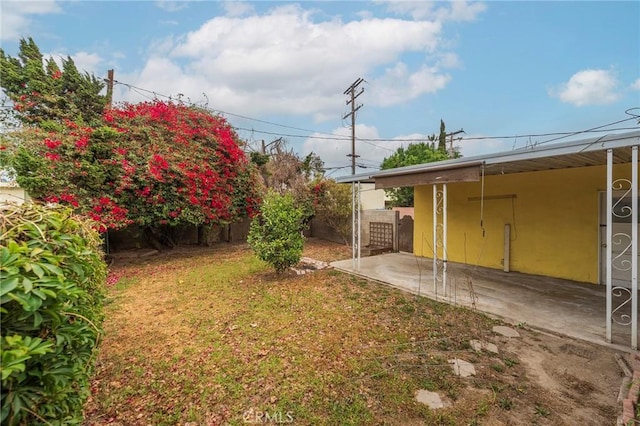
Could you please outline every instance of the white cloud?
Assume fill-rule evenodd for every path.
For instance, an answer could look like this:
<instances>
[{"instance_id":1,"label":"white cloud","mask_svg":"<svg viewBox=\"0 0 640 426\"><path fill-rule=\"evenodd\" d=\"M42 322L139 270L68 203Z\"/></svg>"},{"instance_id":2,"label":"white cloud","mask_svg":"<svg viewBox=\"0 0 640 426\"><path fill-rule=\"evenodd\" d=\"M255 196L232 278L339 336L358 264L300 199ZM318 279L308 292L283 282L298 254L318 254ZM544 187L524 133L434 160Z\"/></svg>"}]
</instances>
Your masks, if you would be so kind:
<instances>
[{"instance_id":1,"label":"white cloud","mask_svg":"<svg viewBox=\"0 0 640 426\"><path fill-rule=\"evenodd\" d=\"M421 69L411 73L408 69L406 64L400 62L395 64L392 68L388 68L383 76L371 82L372 101L373 105L388 106L398 104L418 97L426 93L434 93L444 88L451 78L450 75L440 74L437 68L423 66Z\"/></svg>"},{"instance_id":2,"label":"white cloud","mask_svg":"<svg viewBox=\"0 0 640 426\"><path fill-rule=\"evenodd\" d=\"M416 134L399 136L393 140L377 141L369 141L365 139L380 139L377 128L364 124L356 124L356 155L360 156L355 161L360 166L366 166L366 168L358 167L356 173L378 168L384 158L389 156L401 146L405 146L409 144L408 140L426 140L426 135ZM332 131L333 137L317 133L305 141L301 150L303 155L313 152L319 155L324 162L326 167L344 167L344 169L335 170L331 176L339 176L351 173L351 157L346 156L351 153L351 127L341 127Z\"/></svg>"},{"instance_id":3,"label":"white cloud","mask_svg":"<svg viewBox=\"0 0 640 426\"><path fill-rule=\"evenodd\" d=\"M78 70L82 73L87 72L95 75L99 78L104 72L104 70L100 68L104 61L98 54L80 51L73 54L64 53L64 52L43 53L43 57L45 60L52 57L60 67L62 64L62 59L66 59L69 55L71 57Z\"/></svg>"},{"instance_id":4,"label":"white cloud","mask_svg":"<svg viewBox=\"0 0 640 426\"><path fill-rule=\"evenodd\" d=\"M90 53L81 51L72 55L74 62L79 70L88 72L92 74L101 75L103 70L99 69L99 65L103 62L102 58L96 53Z\"/></svg>"},{"instance_id":5,"label":"white cloud","mask_svg":"<svg viewBox=\"0 0 640 426\"><path fill-rule=\"evenodd\" d=\"M570 78L568 82L561 84L558 88L549 90L549 95L557 97L562 101L578 106L595 105L603 105L610 104L619 99L620 95L617 91L618 87L618 82L612 70L592 69L586 69L576 73Z\"/></svg>"},{"instance_id":6,"label":"white cloud","mask_svg":"<svg viewBox=\"0 0 640 426\"><path fill-rule=\"evenodd\" d=\"M215 17L195 30L183 35L156 41L152 47L146 65L133 76L132 84L169 94L182 93L195 98L206 92L214 108L251 115L268 113L273 114L313 115L316 121L339 117L344 102L343 91L355 78L362 77L373 83L362 100L369 106L399 104L427 93L433 93L444 88L451 78L440 69L457 64L456 55L440 53L442 22L435 20L380 19L372 17L346 22L339 18L319 19L314 12L294 3L273 8L261 15ZM418 56L418 62L403 62L403 55ZM133 101L141 100L131 93L126 100ZM245 4L233 2L228 7L234 8Z\"/></svg>"},{"instance_id":7,"label":"white cloud","mask_svg":"<svg viewBox=\"0 0 640 426\"><path fill-rule=\"evenodd\" d=\"M638 78L630 85L631 89L636 90L640 90L640 78Z\"/></svg>"},{"instance_id":8,"label":"white cloud","mask_svg":"<svg viewBox=\"0 0 640 426\"><path fill-rule=\"evenodd\" d=\"M446 19L457 21L472 21L476 19L478 15L486 10L486 4L479 2L455 1L451 2L452 7L450 13L446 17Z\"/></svg>"},{"instance_id":9,"label":"white cloud","mask_svg":"<svg viewBox=\"0 0 640 426\"><path fill-rule=\"evenodd\" d=\"M188 7L188 3L185 1L176 1L160 0L155 3L157 7L165 11L170 12L175 12L184 9Z\"/></svg>"},{"instance_id":10,"label":"white cloud","mask_svg":"<svg viewBox=\"0 0 640 426\"><path fill-rule=\"evenodd\" d=\"M455 53L449 52L445 52L440 55L436 64L443 68L458 68L463 67L460 58Z\"/></svg>"},{"instance_id":11,"label":"white cloud","mask_svg":"<svg viewBox=\"0 0 640 426\"><path fill-rule=\"evenodd\" d=\"M508 151L526 146L526 141L522 140L521 142L512 140L498 139L473 139L484 137L481 135L466 135L463 139L456 144L460 150L463 157L471 157L493 153Z\"/></svg>"},{"instance_id":12,"label":"white cloud","mask_svg":"<svg viewBox=\"0 0 640 426\"><path fill-rule=\"evenodd\" d=\"M243 1L224 1L223 5L226 12L227 16L236 17L243 16L251 13L255 10L254 6L250 4Z\"/></svg>"},{"instance_id":13,"label":"white cloud","mask_svg":"<svg viewBox=\"0 0 640 426\"><path fill-rule=\"evenodd\" d=\"M319 155L324 162L326 167L350 166L351 162L351 158L346 155L351 153L351 129L347 127L340 127L332 131L333 136L328 136L318 133L312 134L310 138L305 141L301 150L303 155L313 152ZM373 126L369 126L364 124L356 124L356 133L357 137L366 138L379 138L377 129ZM362 142L356 142L356 155L360 154L359 149L361 149Z\"/></svg>"},{"instance_id":14,"label":"white cloud","mask_svg":"<svg viewBox=\"0 0 640 426\"><path fill-rule=\"evenodd\" d=\"M415 19L431 19L455 21L472 21L476 19L479 14L486 10L486 4L481 2L453 1L449 3L450 7L441 5L444 3L429 1L383 0L378 2L387 4L387 9L391 12L401 15L408 15Z\"/></svg>"},{"instance_id":15,"label":"white cloud","mask_svg":"<svg viewBox=\"0 0 640 426\"><path fill-rule=\"evenodd\" d=\"M59 13L63 10L55 0L41 0L37 1L2 1L2 11L0 19L0 40L17 40L24 37L25 38L30 36L30 32L33 31L33 22L30 18L31 15L41 15Z\"/></svg>"}]
</instances>

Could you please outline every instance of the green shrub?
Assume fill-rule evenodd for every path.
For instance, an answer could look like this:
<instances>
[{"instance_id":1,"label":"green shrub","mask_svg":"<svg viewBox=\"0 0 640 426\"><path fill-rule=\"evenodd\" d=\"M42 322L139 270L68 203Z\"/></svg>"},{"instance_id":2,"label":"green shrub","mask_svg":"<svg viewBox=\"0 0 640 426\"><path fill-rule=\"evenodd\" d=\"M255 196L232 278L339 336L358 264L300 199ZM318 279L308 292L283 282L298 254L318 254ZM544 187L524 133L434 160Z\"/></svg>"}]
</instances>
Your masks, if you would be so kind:
<instances>
[{"instance_id":1,"label":"green shrub","mask_svg":"<svg viewBox=\"0 0 640 426\"><path fill-rule=\"evenodd\" d=\"M260 213L252 220L248 237L248 242L257 257L274 267L277 273L281 273L288 268L298 263L302 254L304 243L304 237L302 233L304 214L303 209L299 207L291 194L280 195L272 191L266 196L260 209Z\"/></svg>"},{"instance_id":2,"label":"green shrub","mask_svg":"<svg viewBox=\"0 0 640 426\"><path fill-rule=\"evenodd\" d=\"M32 204L23 206L3 206L0 210L0 258L1 370L1 399L0 418L3 425L62 424L78 424L82 422L82 407L89 394L89 379L100 334L103 316L102 305L106 275L106 266L103 260L99 236L84 219L72 215L70 209L51 209Z\"/></svg>"}]
</instances>

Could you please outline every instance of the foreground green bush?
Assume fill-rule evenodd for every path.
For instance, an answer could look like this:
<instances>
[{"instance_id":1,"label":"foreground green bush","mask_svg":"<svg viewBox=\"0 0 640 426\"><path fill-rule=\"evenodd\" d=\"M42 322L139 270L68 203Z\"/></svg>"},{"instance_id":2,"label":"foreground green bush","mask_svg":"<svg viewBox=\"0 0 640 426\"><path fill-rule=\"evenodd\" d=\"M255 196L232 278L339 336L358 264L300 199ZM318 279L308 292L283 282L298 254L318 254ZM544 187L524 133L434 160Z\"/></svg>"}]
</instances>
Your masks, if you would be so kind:
<instances>
[{"instance_id":1,"label":"foreground green bush","mask_svg":"<svg viewBox=\"0 0 640 426\"><path fill-rule=\"evenodd\" d=\"M297 206L293 196L289 194L281 195L272 191L267 194L260 208L260 213L252 220L248 237L248 242L257 257L273 266L277 273L281 273L288 268L298 263L302 254L304 243L304 238L302 234L304 214L302 208Z\"/></svg>"},{"instance_id":2,"label":"foreground green bush","mask_svg":"<svg viewBox=\"0 0 640 426\"><path fill-rule=\"evenodd\" d=\"M0 418L3 425L64 424L79 424L82 420L82 407L89 394L89 379L100 334L103 316L102 305L106 275L106 266L103 260L99 235L91 228L89 223L75 216L67 209L51 209L31 204L21 206L0 206L0 244L1 386L1 399Z\"/></svg>"}]
</instances>

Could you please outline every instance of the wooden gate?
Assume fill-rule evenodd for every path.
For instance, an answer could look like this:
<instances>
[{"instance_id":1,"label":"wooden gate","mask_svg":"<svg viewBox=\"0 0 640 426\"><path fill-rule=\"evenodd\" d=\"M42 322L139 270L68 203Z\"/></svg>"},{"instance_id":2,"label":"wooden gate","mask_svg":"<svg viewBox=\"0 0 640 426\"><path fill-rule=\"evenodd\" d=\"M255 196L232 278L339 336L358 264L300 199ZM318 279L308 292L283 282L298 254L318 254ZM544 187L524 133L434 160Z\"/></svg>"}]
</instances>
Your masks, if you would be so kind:
<instances>
[{"instance_id":1,"label":"wooden gate","mask_svg":"<svg viewBox=\"0 0 640 426\"><path fill-rule=\"evenodd\" d=\"M413 237L414 221L411 216L405 214L398 222L398 251L413 253Z\"/></svg>"}]
</instances>

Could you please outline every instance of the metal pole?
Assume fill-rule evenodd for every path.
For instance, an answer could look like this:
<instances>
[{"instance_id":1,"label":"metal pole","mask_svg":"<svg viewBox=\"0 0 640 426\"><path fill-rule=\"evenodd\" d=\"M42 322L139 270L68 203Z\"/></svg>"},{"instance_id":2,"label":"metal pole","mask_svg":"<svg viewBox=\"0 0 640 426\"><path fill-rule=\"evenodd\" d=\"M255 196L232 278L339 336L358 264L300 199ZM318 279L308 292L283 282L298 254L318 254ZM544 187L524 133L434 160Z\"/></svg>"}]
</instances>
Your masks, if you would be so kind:
<instances>
[{"instance_id":1,"label":"metal pole","mask_svg":"<svg viewBox=\"0 0 640 426\"><path fill-rule=\"evenodd\" d=\"M433 273L434 289L434 293L438 292L437 291L437 273L438 275L437 266L437 189L435 184L432 185L433 191Z\"/></svg>"},{"instance_id":2,"label":"metal pole","mask_svg":"<svg viewBox=\"0 0 640 426\"><path fill-rule=\"evenodd\" d=\"M613 177L613 149L607 149L607 182L606 205L606 265L605 263L606 271L606 341L611 343L612 337L612 217Z\"/></svg>"},{"instance_id":3,"label":"metal pole","mask_svg":"<svg viewBox=\"0 0 640 426\"><path fill-rule=\"evenodd\" d=\"M352 269L355 270L356 256L356 233L355 212L356 205L355 200L355 182L352 182Z\"/></svg>"},{"instance_id":4,"label":"metal pole","mask_svg":"<svg viewBox=\"0 0 640 426\"><path fill-rule=\"evenodd\" d=\"M632 148L632 176L631 180L632 190L632 230L631 234L632 244L632 251L631 255L632 261L631 279L632 289L632 349L638 350L638 242L638 211L639 207L638 198L638 187L640 183L638 180L638 145Z\"/></svg>"},{"instance_id":5,"label":"metal pole","mask_svg":"<svg viewBox=\"0 0 640 426\"><path fill-rule=\"evenodd\" d=\"M447 185L446 182L443 186L443 292L446 297L447 277L447 262L448 258L447 251Z\"/></svg>"},{"instance_id":6,"label":"metal pole","mask_svg":"<svg viewBox=\"0 0 640 426\"><path fill-rule=\"evenodd\" d=\"M358 225L357 250L357 270L360 271L361 247L361 191L361 185L359 180L358 182L357 205L357 221Z\"/></svg>"}]
</instances>

